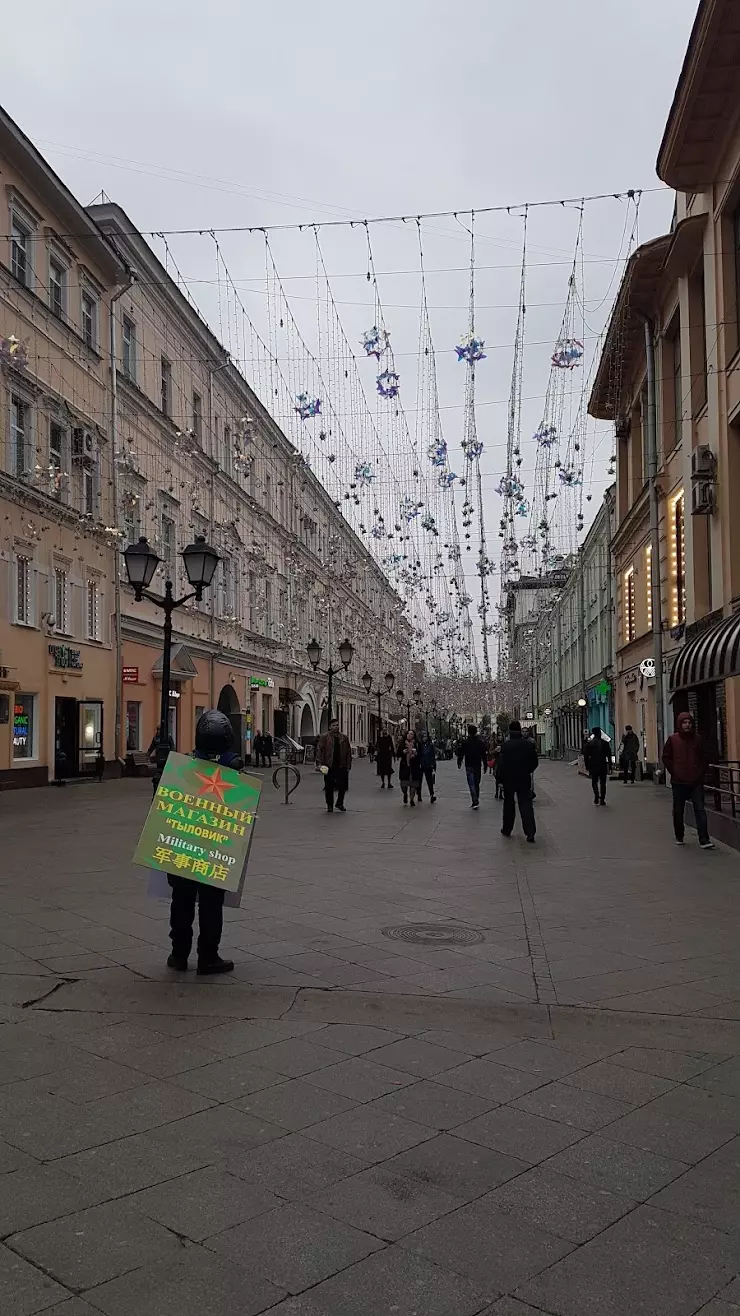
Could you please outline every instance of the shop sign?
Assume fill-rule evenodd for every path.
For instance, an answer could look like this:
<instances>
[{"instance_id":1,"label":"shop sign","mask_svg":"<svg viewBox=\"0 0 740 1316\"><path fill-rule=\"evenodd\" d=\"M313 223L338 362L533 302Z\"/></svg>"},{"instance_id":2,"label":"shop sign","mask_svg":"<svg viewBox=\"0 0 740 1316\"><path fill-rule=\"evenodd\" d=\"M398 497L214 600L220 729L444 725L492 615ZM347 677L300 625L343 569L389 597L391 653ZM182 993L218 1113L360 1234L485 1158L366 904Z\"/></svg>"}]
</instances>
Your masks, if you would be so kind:
<instances>
[{"instance_id":1,"label":"shop sign","mask_svg":"<svg viewBox=\"0 0 740 1316\"><path fill-rule=\"evenodd\" d=\"M127 684L136 684L139 680L139 670L138 666L122 666L122 683Z\"/></svg>"},{"instance_id":2,"label":"shop sign","mask_svg":"<svg viewBox=\"0 0 740 1316\"><path fill-rule=\"evenodd\" d=\"M274 680L270 678L253 677L250 680L250 685L251 689L258 689L263 688L274 689Z\"/></svg>"},{"instance_id":3,"label":"shop sign","mask_svg":"<svg viewBox=\"0 0 740 1316\"><path fill-rule=\"evenodd\" d=\"M608 699L612 688L610 683L603 679L588 691L589 702L595 703L604 701Z\"/></svg>"},{"instance_id":4,"label":"shop sign","mask_svg":"<svg viewBox=\"0 0 740 1316\"><path fill-rule=\"evenodd\" d=\"M165 874L179 874L192 880L221 889L226 893L228 904L240 904L261 789L261 779L237 772L214 762L170 752L134 855L134 862Z\"/></svg>"},{"instance_id":5,"label":"shop sign","mask_svg":"<svg viewBox=\"0 0 740 1316\"><path fill-rule=\"evenodd\" d=\"M22 758L27 756L30 731L30 713L24 702L16 702L14 706L13 735L14 757Z\"/></svg>"},{"instance_id":6,"label":"shop sign","mask_svg":"<svg viewBox=\"0 0 740 1316\"><path fill-rule=\"evenodd\" d=\"M49 654L53 661L56 668L61 669L68 669L82 671L83 665L81 651L70 648L65 645L49 645L48 650Z\"/></svg>"},{"instance_id":7,"label":"shop sign","mask_svg":"<svg viewBox=\"0 0 740 1316\"><path fill-rule=\"evenodd\" d=\"M647 658L640 663L639 670L641 675L646 678L650 679L655 677L656 666L654 658Z\"/></svg>"}]
</instances>

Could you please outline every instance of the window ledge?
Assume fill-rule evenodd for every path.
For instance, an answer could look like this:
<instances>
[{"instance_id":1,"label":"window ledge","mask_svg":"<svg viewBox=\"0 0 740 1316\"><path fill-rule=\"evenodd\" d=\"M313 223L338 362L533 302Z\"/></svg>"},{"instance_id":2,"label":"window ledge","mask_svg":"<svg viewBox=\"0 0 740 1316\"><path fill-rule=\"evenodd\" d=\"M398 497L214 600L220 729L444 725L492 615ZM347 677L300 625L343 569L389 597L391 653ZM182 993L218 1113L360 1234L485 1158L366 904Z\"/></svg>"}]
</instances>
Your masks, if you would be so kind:
<instances>
[{"instance_id":1,"label":"window ledge","mask_svg":"<svg viewBox=\"0 0 740 1316\"><path fill-rule=\"evenodd\" d=\"M35 623L22 621L17 619L15 619L11 624L20 628L29 630L40 631L40 627Z\"/></svg>"}]
</instances>

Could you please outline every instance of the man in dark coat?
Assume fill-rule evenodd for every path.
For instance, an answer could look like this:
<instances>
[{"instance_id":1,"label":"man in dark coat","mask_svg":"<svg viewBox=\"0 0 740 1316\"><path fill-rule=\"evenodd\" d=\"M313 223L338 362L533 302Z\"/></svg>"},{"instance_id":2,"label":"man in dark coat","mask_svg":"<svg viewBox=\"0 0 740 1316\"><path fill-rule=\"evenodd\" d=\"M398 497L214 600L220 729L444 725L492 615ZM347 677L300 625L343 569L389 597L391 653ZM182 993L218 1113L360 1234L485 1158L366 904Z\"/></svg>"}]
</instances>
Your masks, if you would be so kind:
<instances>
[{"instance_id":1,"label":"man in dark coat","mask_svg":"<svg viewBox=\"0 0 740 1316\"><path fill-rule=\"evenodd\" d=\"M533 789L532 776L538 764L537 750L533 738L523 736L520 721L513 720L509 727L509 736L500 749L496 764L496 778L503 788L503 798L502 835L509 837L513 830L517 803L523 830L529 843L534 843L536 828L532 797Z\"/></svg>"},{"instance_id":2,"label":"man in dark coat","mask_svg":"<svg viewBox=\"0 0 740 1316\"><path fill-rule=\"evenodd\" d=\"M628 779L634 784L640 745L639 738L629 723L625 728L621 744L620 764L623 776L623 784L627 784Z\"/></svg>"},{"instance_id":3,"label":"man in dark coat","mask_svg":"<svg viewBox=\"0 0 740 1316\"><path fill-rule=\"evenodd\" d=\"M317 754L317 763L324 776L325 798L328 812L334 812L334 798L336 793L336 806L338 811L345 812L344 799L348 788L352 757L351 747L348 737L340 731L338 719L334 718L330 721L328 732L319 739Z\"/></svg>"},{"instance_id":4,"label":"man in dark coat","mask_svg":"<svg viewBox=\"0 0 740 1316\"><path fill-rule=\"evenodd\" d=\"M612 763L612 754L610 742L602 735L600 727L594 727L591 738L584 745L584 763L592 784L595 805L605 806L606 801L606 783Z\"/></svg>"},{"instance_id":5,"label":"man in dark coat","mask_svg":"<svg viewBox=\"0 0 740 1316\"><path fill-rule=\"evenodd\" d=\"M479 806L480 784L483 766L486 761L487 750L485 744L479 736L476 725L470 725L467 729L467 739L458 745L458 768L460 769L464 760L467 781L471 796L471 807L476 810Z\"/></svg>"},{"instance_id":6,"label":"man in dark coat","mask_svg":"<svg viewBox=\"0 0 740 1316\"><path fill-rule=\"evenodd\" d=\"M707 817L704 801L704 778L707 766L706 752L696 732L692 716L687 711L678 715L676 732L669 737L663 750L662 760L671 776L671 784L673 799L673 820L675 837L678 844L684 844L684 815L686 802L691 801L693 807L700 847L707 850L715 848L709 836Z\"/></svg>"},{"instance_id":7,"label":"man in dark coat","mask_svg":"<svg viewBox=\"0 0 740 1316\"><path fill-rule=\"evenodd\" d=\"M392 788L393 763L395 755L395 746L391 736L386 729L379 735L375 749L377 764L377 774L381 780L381 788L385 788L387 779L388 789Z\"/></svg>"}]
</instances>

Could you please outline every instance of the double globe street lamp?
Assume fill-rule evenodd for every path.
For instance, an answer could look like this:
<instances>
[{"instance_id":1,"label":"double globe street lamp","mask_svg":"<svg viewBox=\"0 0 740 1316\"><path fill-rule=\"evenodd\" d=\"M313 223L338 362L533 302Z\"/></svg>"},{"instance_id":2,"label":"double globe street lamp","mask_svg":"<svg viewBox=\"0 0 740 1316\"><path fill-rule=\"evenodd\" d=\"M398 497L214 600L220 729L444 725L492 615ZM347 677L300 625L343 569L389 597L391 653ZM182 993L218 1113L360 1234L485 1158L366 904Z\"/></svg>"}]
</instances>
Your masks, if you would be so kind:
<instances>
[{"instance_id":1,"label":"double globe street lamp","mask_svg":"<svg viewBox=\"0 0 740 1316\"><path fill-rule=\"evenodd\" d=\"M334 668L331 664L327 669L323 669L323 673L328 679L327 704L327 725L332 721L332 704L333 678L343 670L347 670L352 662L354 651L353 647L349 640L345 639L339 646L339 655L342 666L341 668ZM310 664L314 671L318 671L322 653L322 648L318 640L314 639L307 644L307 653Z\"/></svg>"},{"instance_id":2,"label":"double globe street lamp","mask_svg":"<svg viewBox=\"0 0 740 1316\"><path fill-rule=\"evenodd\" d=\"M123 553L129 584L133 587L135 599L139 603L144 597L164 612L164 637L161 690L160 722L155 753L158 773L164 766L169 750L168 718L169 714L171 652L172 642L172 612L191 599L201 600L204 588L210 586L220 559L218 553L206 543L204 536L196 536L195 541L187 546L181 553L191 591L178 599L174 598L171 579L166 579L164 597L153 593L148 588L160 563L160 558L144 537L129 545Z\"/></svg>"},{"instance_id":3,"label":"double globe street lamp","mask_svg":"<svg viewBox=\"0 0 740 1316\"><path fill-rule=\"evenodd\" d=\"M399 707L402 708L405 700L407 709L406 723L407 731L411 729L411 702L405 699L404 691L401 688L396 691ZM421 691L417 688L412 693L412 698L418 706L421 696Z\"/></svg>"},{"instance_id":4,"label":"double globe street lamp","mask_svg":"<svg viewBox=\"0 0 740 1316\"><path fill-rule=\"evenodd\" d=\"M372 691L373 678L369 671L366 671L361 679L368 698L377 698L378 710L378 723L377 734L381 735L382 722L381 701L383 693L379 685L377 691ZM390 693L393 688L395 681L395 674L389 670L385 675L384 679L387 692Z\"/></svg>"}]
</instances>

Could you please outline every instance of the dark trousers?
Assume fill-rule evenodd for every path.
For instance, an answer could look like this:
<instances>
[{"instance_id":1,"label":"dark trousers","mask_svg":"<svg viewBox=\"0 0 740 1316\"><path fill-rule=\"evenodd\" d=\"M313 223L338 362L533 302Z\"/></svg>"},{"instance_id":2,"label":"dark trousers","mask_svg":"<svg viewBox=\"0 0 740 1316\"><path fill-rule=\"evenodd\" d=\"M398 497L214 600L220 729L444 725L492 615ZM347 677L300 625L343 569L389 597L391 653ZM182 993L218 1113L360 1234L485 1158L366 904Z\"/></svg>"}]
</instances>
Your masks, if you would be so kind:
<instances>
[{"instance_id":1,"label":"dark trousers","mask_svg":"<svg viewBox=\"0 0 740 1316\"><path fill-rule=\"evenodd\" d=\"M707 816L704 801L704 788L702 782L691 785L676 783L672 783L674 834L679 841L684 839L684 818L685 804L690 801L693 808L699 842L703 843L709 840Z\"/></svg>"},{"instance_id":2,"label":"dark trousers","mask_svg":"<svg viewBox=\"0 0 740 1316\"><path fill-rule=\"evenodd\" d=\"M502 831L509 836L513 830L516 814L516 805L518 805L522 828L526 836L535 836L536 828L531 786L517 789L504 786L503 802Z\"/></svg>"},{"instance_id":3,"label":"dark trousers","mask_svg":"<svg viewBox=\"0 0 740 1316\"><path fill-rule=\"evenodd\" d=\"M604 802L606 797L607 769L605 768L590 772L590 776L595 800Z\"/></svg>"},{"instance_id":4,"label":"dark trousers","mask_svg":"<svg viewBox=\"0 0 740 1316\"><path fill-rule=\"evenodd\" d=\"M472 769L466 769L466 777L471 796L471 800L476 805L479 801L481 774L480 769L476 770Z\"/></svg>"},{"instance_id":5,"label":"dark trousers","mask_svg":"<svg viewBox=\"0 0 740 1316\"><path fill-rule=\"evenodd\" d=\"M423 769L423 780L425 780L427 785L430 797L435 795L435 768L430 766ZM422 783L419 781L419 798L421 798L421 791Z\"/></svg>"},{"instance_id":6,"label":"dark trousers","mask_svg":"<svg viewBox=\"0 0 740 1316\"><path fill-rule=\"evenodd\" d=\"M324 778L324 789L327 808L332 812L334 805L334 798L336 793L337 808L343 806L348 783L348 773L330 768Z\"/></svg>"},{"instance_id":7,"label":"dark trousers","mask_svg":"<svg viewBox=\"0 0 740 1316\"><path fill-rule=\"evenodd\" d=\"M217 956L222 933L224 892L217 888L193 881L180 875L169 875L168 880L172 890L170 921L170 935L174 955L187 959L192 947L194 918L197 901L199 916L199 932L197 951L199 961L212 962Z\"/></svg>"},{"instance_id":8,"label":"dark trousers","mask_svg":"<svg viewBox=\"0 0 740 1316\"><path fill-rule=\"evenodd\" d=\"M635 782L636 766L637 759L633 757L624 757L622 765L622 781L626 784L628 779L633 783Z\"/></svg>"}]
</instances>

